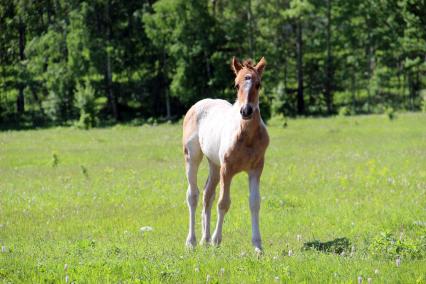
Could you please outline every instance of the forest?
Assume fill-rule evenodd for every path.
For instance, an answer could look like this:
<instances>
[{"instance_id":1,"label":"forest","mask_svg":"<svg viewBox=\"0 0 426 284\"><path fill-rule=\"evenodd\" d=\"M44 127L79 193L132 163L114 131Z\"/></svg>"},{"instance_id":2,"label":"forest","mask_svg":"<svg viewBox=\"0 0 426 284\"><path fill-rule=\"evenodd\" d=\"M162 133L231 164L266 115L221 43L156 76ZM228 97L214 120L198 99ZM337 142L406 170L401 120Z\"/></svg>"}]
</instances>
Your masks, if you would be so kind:
<instances>
[{"instance_id":1,"label":"forest","mask_svg":"<svg viewBox=\"0 0 426 284\"><path fill-rule=\"evenodd\" d=\"M5 125L10 123L32 127L47 124L76 124L87 128L108 122L145 121L162 121L179 119L194 102L207 97L234 100L233 74L230 68L231 58L259 60L263 55L268 63L262 82L261 101L262 116L266 119L272 115L297 116L351 115L356 114L381 113L388 111L413 111L426 110L426 6L423 0L359 0L355 1L333 0L198 0L194 1L178 0L131 0L127 1L105 0L84 1L68 0L1 0L0 5L0 123Z\"/></svg>"}]
</instances>

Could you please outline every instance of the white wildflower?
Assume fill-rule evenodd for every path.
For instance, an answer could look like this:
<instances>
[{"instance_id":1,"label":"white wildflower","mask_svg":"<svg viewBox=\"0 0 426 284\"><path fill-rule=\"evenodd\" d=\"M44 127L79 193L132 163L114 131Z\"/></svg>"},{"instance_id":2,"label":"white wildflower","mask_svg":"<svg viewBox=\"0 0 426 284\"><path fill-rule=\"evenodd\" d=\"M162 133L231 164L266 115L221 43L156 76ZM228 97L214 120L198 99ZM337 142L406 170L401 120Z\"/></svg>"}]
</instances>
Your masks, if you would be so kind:
<instances>
[{"instance_id":1,"label":"white wildflower","mask_svg":"<svg viewBox=\"0 0 426 284\"><path fill-rule=\"evenodd\" d=\"M149 226L143 226L145 227L141 227L140 230L141 233L153 231L153 228Z\"/></svg>"},{"instance_id":2,"label":"white wildflower","mask_svg":"<svg viewBox=\"0 0 426 284\"><path fill-rule=\"evenodd\" d=\"M396 260L396 266L399 267L401 263L401 260L399 256L398 256Z\"/></svg>"}]
</instances>

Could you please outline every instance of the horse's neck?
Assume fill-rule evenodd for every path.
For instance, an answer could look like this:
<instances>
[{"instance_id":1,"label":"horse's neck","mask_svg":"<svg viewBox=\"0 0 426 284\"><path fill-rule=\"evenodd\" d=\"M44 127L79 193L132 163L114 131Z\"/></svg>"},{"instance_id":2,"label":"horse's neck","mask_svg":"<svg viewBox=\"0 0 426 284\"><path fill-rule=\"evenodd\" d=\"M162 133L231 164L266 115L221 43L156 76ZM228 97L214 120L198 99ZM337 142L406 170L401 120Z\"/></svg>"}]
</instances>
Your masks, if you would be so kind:
<instances>
[{"instance_id":1,"label":"horse's neck","mask_svg":"<svg viewBox=\"0 0 426 284\"><path fill-rule=\"evenodd\" d=\"M250 120L244 120L240 117L240 123L238 131L239 131L239 134L243 136L245 141L249 144L251 144L254 139L256 139L261 128L263 123L261 117L259 109L257 109Z\"/></svg>"}]
</instances>

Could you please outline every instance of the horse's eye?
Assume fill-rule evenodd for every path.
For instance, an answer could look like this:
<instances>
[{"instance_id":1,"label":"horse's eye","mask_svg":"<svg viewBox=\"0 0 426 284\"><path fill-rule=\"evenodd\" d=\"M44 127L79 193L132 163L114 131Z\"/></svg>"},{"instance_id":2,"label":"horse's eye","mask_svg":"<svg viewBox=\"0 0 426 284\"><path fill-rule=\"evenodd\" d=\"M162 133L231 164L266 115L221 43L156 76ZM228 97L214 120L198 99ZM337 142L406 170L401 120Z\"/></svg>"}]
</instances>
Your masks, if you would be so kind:
<instances>
[{"instance_id":1,"label":"horse's eye","mask_svg":"<svg viewBox=\"0 0 426 284\"><path fill-rule=\"evenodd\" d=\"M257 82L256 89L258 89L262 86L260 85L262 84L258 83Z\"/></svg>"}]
</instances>

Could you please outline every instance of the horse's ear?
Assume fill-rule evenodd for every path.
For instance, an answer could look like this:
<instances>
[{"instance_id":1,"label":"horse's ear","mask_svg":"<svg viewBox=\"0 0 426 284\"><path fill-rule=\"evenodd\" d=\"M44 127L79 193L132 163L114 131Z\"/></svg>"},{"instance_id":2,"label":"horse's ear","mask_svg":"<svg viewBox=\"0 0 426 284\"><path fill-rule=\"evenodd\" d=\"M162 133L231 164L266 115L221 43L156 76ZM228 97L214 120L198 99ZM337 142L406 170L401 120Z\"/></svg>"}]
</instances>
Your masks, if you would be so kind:
<instances>
[{"instance_id":1,"label":"horse's ear","mask_svg":"<svg viewBox=\"0 0 426 284\"><path fill-rule=\"evenodd\" d=\"M234 57L232 58L232 62L231 66L236 76L238 73L243 67L239 61Z\"/></svg>"},{"instance_id":2,"label":"horse's ear","mask_svg":"<svg viewBox=\"0 0 426 284\"><path fill-rule=\"evenodd\" d=\"M257 71L260 77L261 75L262 77L262 74L266 65L266 61L264 57L263 56L257 64L256 64L255 68Z\"/></svg>"}]
</instances>

